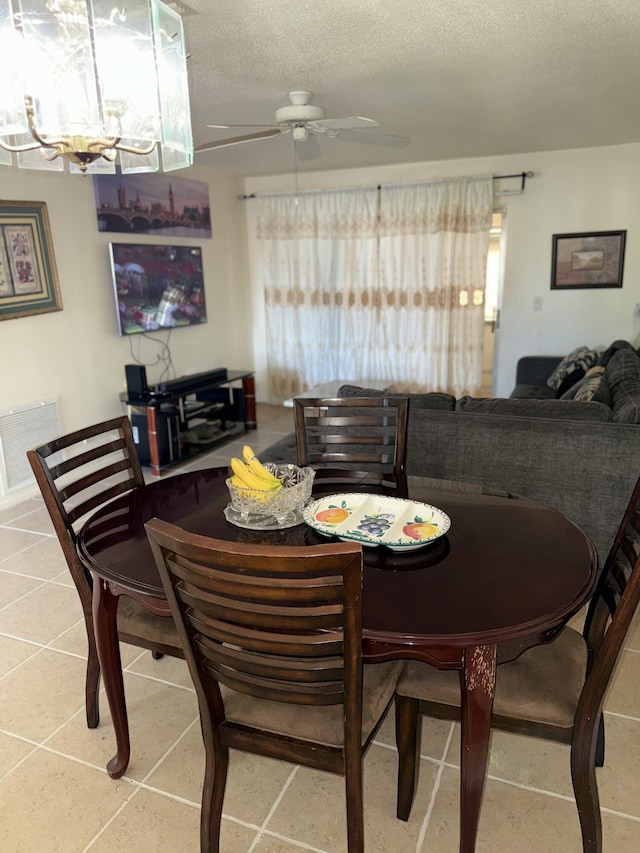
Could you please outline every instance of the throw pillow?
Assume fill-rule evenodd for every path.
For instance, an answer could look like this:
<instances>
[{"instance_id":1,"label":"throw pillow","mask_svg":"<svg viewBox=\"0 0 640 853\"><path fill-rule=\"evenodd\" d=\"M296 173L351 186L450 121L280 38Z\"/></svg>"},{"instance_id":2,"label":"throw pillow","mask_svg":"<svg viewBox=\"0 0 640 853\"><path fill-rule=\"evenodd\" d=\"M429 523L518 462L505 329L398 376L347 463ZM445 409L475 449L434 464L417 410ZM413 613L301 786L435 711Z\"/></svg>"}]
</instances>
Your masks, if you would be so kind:
<instances>
[{"instance_id":1,"label":"throw pillow","mask_svg":"<svg viewBox=\"0 0 640 853\"><path fill-rule=\"evenodd\" d=\"M605 375L603 367L593 367L587 374L583 382L580 383L580 387L574 397L574 401L579 402L585 402L592 401L604 403L606 405L610 405L611 397L608 383Z\"/></svg>"},{"instance_id":2,"label":"throw pillow","mask_svg":"<svg viewBox=\"0 0 640 853\"><path fill-rule=\"evenodd\" d=\"M582 368L578 368L566 376L562 381L555 394L556 399L561 398L565 394L585 376L585 370Z\"/></svg>"},{"instance_id":3,"label":"throw pillow","mask_svg":"<svg viewBox=\"0 0 640 853\"><path fill-rule=\"evenodd\" d=\"M635 350L629 341L623 340L616 340L603 352L600 355L598 359L598 365L606 366L616 352L621 349Z\"/></svg>"},{"instance_id":4,"label":"throw pillow","mask_svg":"<svg viewBox=\"0 0 640 853\"><path fill-rule=\"evenodd\" d=\"M577 399L577 395L586 384L594 377L598 379L604 374L605 368L598 366L594 366L587 371L584 377L572 386L564 393L560 399L565 400L573 400Z\"/></svg>"},{"instance_id":5,"label":"throw pillow","mask_svg":"<svg viewBox=\"0 0 640 853\"><path fill-rule=\"evenodd\" d=\"M596 364L598 357L598 353L585 346L581 346L571 351L560 363L547 380L547 385L551 388L557 390L565 378L577 369L582 369L585 371Z\"/></svg>"}]
</instances>

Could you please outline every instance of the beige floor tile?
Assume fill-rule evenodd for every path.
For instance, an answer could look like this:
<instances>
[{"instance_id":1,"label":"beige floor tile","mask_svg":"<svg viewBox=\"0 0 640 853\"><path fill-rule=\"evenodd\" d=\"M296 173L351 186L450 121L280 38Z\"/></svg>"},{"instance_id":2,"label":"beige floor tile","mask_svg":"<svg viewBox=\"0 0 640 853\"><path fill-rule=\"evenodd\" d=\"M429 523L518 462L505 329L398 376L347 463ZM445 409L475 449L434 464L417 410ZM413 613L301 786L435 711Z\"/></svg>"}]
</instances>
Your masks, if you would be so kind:
<instances>
[{"instance_id":1,"label":"beige floor tile","mask_svg":"<svg viewBox=\"0 0 640 853\"><path fill-rule=\"evenodd\" d=\"M0 564L9 557L45 539L41 534L4 528L0 537Z\"/></svg>"},{"instance_id":2,"label":"beige floor tile","mask_svg":"<svg viewBox=\"0 0 640 853\"><path fill-rule=\"evenodd\" d=\"M39 651L39 646L34 645L23 641L1 636L0 634L0 678L19 664L35 654Z\"/></svg>"},{"instance_id":3,"label":"beige floor tile","mask_svg":"<svg viewBox=\"0 0 640 853\"><path fill-rule=\"evenodd\" d=\"M640 848L640 822L613 815L609 815L605 813L602 818L603 830L603 848L606 853L636 853Z\"/></svg>"},{"instance_id":4,"label":"beige floor tile","mask_svg":"<svg viewBox=\"0 0 640 853\"><path fill-rule=\"evenodd\" d=\"M87 850L93 853L129 853L134 850L143 853L198 853L200 849L199 835L200 819L199 808L175 801L160 794L143 789L136 793L112 822ZM256 831L225 820L221 828L220 850L226 853L247 853Z\"/></svg>"},{"instance_id":5,"label":"beige floor tile","mask_svg":"<svg viewBox=\"0 0 640 853\"><path fill-rule=\"evenodd\" d=\"M0 732L0 778L13 768L36 748L31 744L18 738Z\"/></svg>"},{"instance_id":6,"label":"beige floor tile","mask_svg":"<svg viewBox=\"0 0 640 853\"><path fill-rule=\"evenodd\" d=\"M286 841L282 839L264 834L253 849L253 853L299 853L303 850L308 852L309 848L296 845L294 841Z\"/></svg>"},{"instance_id":7,"label":"beige floor tile","mask_svg":"<svg viewBox=\"0 0 640 853\"><path fill-rule=\"evenodd\" d=\"M605 714L605 766L597 770L597 777L601 806L607 808L640 818L640 720L630 720Z\"/></svg>"},{"instance_id":8,"label":"beige floor tile","mask_svg":"<svg viewBox=\"0 0 640 853\"><path fill-rule=\"evenodd\" d=\"M236 750L231 750L223 811L223 815L258 825L263 823L293 769L291 764L253 755ZM149 785L193 802L200 803L201 799L205 760L200 726L197 722L163 760L159 767L144 781Z\"/></svg>"},{"instance_id":9,"label":"beige floor tile","mask_svg":"<svg viewBox=\"0 0 640 853\"><path fill-rule=\"evenodd\" d=\"M9 571L0 570L0 610L43 584L41 580L25 577L19 574L15 574ZM4 622L2 614L0 614L0 630L4 630Z\"/></svg>"},{"instance_id":10,"label":"beige floor tile","mask_svg":"<svg viewBox=\"0 0 640 853\"><path fill-rule=\"evenodd\" d=\"M144 778L197 717L197 701L193 692L125 672L125 691L130 733L131 753L130 763L126 773L127 777L140 781ZM115 752L115 739L110 714L104 693L100 694L101 719L98 728L91 730L86 727L84 713L73 718L48 741L48 745L64 754L71 755L103 768Z\"/></svg>"},{"instance_id":11,"label":"beige floor tile","mask_svg":"<svg viewBox=\"0 0 640 853\"><path fill-rule=\"evenodd\" d=\"M625 648L640 651L640 612L637 612L631 624L625 643Z\"/></svg>"},{"instance_id":12,"label":"beige floor tile","mask_svg":"<svg viewBox=\"0 0 640 853\"><path fill-rule=\"evenodd\" d=\"M40 742L49 736L84 705L85 664L82 659L43 649L2 678L2 701L0 705L0 729Z\"/></svg>"},{"instance_id":13,"label":"beige floor tile","mask_svg":"<svg viewBox=\"0 0 640 853\"><path fill-rule=\"evenodd\" d=\"M422 725L421 756L442 760L442 758L452 724L451 722L438 720L423 716ZM376 742L391 746L395 749L396 745L395 734L395 718L394 709L392 705L375 738Z\"/></svg>"},{"instance_id":14,"label":"beige floor tile","mask_svg":"<svg viewBox=\"0 0 640 853\"><path fill-rule=\"evenodd\" d=\"M581 853L582 847L577 811L574 803L529 791L503 783L488 780L485 789L476 849L476 853L557 853ZM459 772L445 767L427 830L420 853L459 853Z\"/></svg>"},{"instance_id":15,"label":"beige floor tile","mask_svg":"<svg viewBox=\"0 0 640 853\"><path fill-rule=\"evenodd\" d=\"M47 509L43 506L33 506L26 513L17 517L11 522L11 526L16 528L38 532L55 536L55 530Z\"/></svg>"},{"instance_id":16,"label":"beige floor tile","mask_svg":"<svg viewBox=\"0 0 640 853\"><path fill-rule=\"evenodd\" d=\"M156 660L152 657L152 653L148 651L142 655L138 654L134 662L128 665L122 664L127 667L128 671L154 678L185 687L192 688L193 683L185 660L165 655L162 659Z\"/></svg>"},{"instance_id":17,"label":"beige floor tile","mask_svg":"<svg viewBox=\"0 0 640 853\"><path fill-rule=\"evenodd\" d=\"M640 718L640 652L626 651L622 653L605 702L605 710Z\"/></svg>"},{"instance_id":18,"label":"beige floor tile","mask_svg":"<svg viewBox=\"0 0 640 853\"><path fill-rule=\"evenodd\" d=\"M38 497L39 498L27 499L11 506L4 507L0 511L0 524L5 525L9 525L13 520L22 516L35 509L42 507L43 503L42 499Z\"/></svg>"},{"instance_id":19,"label":"beige floor tile","mask_svg":"<svg viewBox=\"0 0 640 853\"><path fill-rule=\"evenodd\" d=\"M46 645L83 618L80 602L76 590L54 584L48 583L38 587L16 602L8 606L2 611L0 625L3 633L19 638L29 639Z\"/></svg>"},{"instance_id":20,"label":"beige floor tile","mask_svg":"<svg viewBox=\"0 0 640 853\"><path fill-rule=\"evenodd\" d=\"M77 655L86 660L88 642L84 618L72 627L58 636L55 640L48 644L50 648ZM152 656L150 651L125 643L120 643L120 652L122 665L124 669L142 656Z\"/></svg>"},{"instance_id":21,"label":"beige floor tile","mask_svg":"<svg viewBox=\"0 0 640 853\"><path fill-rule=\"evenodd\" d=\"M425 815L435 776L436 767L432 762L422 761L419 783L413 812L408 823L396 819L396 792L397 764L395 751L373 745L365 758L364 777L365 842L367 853L402 853L415 850L421 824ZM266 827L270 831L333 853L346 851L346 820L344 782L342 777L300 767Z\"/></svg>"},{"instance_id":22,"label":"beige floor tile","mask_svg":"<svg viewBox=\"0 0 640 853\"><path fill-rule=\"evenodd\" d=\"M130 785L125 782L114 782L104 773L39 748L0 783L0 835L3 850L17 853L80 853L104 824L118 809L132 793Z\"/></svg>"},{"instance_id":23,"label":"beige floor tile","mask_svg":"<svg viewBox=\"0 0 640 853\"><path fill-rule=\"evenodd\" d=\"M3 570L25 575L25 576L46 579L52 579L64 571L70 577L69 571L57 538L49 537L41 538L26 549L8 558L0 565Z\"/></svg>"}]
</instances>

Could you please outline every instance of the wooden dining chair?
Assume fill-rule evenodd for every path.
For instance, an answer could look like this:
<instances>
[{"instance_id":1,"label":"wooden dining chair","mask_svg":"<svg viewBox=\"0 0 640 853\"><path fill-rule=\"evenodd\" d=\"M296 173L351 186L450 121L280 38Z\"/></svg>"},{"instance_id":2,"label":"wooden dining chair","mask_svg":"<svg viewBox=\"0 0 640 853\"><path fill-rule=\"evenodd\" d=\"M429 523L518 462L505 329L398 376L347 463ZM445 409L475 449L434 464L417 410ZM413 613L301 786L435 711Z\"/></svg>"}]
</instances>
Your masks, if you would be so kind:
<instances>
[{"instance_id":1,"label":"wooden dining chair","mask_svg":"<svg viewBox=\"0 0 640 853\"><path fill-rule=\"evenodd\" d=\"M339 774L345 776L348 849L351 853L363 852L362 759L393 697L401 661L362 666L362 552L359 543L335 543L308 547L259 545L227 542L192 534L155 518L145 526L178 630L198 697L206 759L201 818L201 853L217 853L230 747Z\"/></svg>"},{"instance_id":2,"label":"wooden dining chair","mask_svg":"<svg viewBox=\"0 0 640 853\"><path fill-rule=\"evenodd\" d=\"M94 729L99 723L99 694L100 672L92 616L92 575L82 564L76 547L77 533L89 514L124 492L145 484L137 454L128 417L118 417L66 434L26 453L53 524L82 606L88 644L85 698L87 726ZM127 596L120 596L117 614L118 635L121 641L152 650L155 658L165 654L184 657L173 620L153 614L140 604Z\"/></svg>"},{"instance_id":3,"label":"wooden dining chair","mask_svg":"<svg viewBox=\"0 0 640 853\"><path fill-rule=\"evenodd\" d=\"M314 491L340 491L364 485L367 489L404 497L408 496L405 469L408 401L406 397L351 397L347 398L294 398L294 410L298 463L316 469Z\"/></svg>"},{"instance_id":4,"label":"wooden dining chair","mask_svg":"<svg viewBox=\"0 0 640 853\"><path fill-rule=\"evenodd\" d=\"M529 649L514 661L500 665L497 670L492 722L494 728L571 744L570 764L573 787L581 826L584 852L602 853L602 830L595 767L604 763L604 726L602 712L605 697L629 627L640 601L640 484L638 480L589 606L582 635L568 626L552 642ZM460 718L459 672L437 671L426 664L411 661L405 665L396 693L396 732L399 755L398 818L408 820L417 778L420 714L453 721Z\"/></svg>"}]
</instances>

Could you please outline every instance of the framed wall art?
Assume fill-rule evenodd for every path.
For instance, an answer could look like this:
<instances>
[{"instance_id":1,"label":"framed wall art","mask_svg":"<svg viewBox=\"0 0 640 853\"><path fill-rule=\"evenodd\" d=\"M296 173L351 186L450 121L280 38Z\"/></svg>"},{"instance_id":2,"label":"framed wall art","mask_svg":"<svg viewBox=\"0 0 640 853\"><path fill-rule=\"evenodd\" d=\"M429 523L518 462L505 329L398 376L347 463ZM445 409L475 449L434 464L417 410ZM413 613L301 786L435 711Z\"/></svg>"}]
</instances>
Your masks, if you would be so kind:
<instances>
[{"instance_id":1,"label":"framed wall art","mask_svg":"<svg viewBox=\"0 0 640 853\"><path fill-rule=\"evenodd\" d=\"M622 287L626 231L606 231L598 232L553 235L552 252L551 289L584 288L607 288Z\"/></svg>"},{"instance_id":2,"label":"framed wall art","mask_svg":"<svg viewBox=\"0 0 640 853\"><path fill-rule=\"evenodd\" d=\"M62 306L47 211L45 202L0 201L0 320L23 317L43 313L62 310Z\"/></svg>"}]
</instances>

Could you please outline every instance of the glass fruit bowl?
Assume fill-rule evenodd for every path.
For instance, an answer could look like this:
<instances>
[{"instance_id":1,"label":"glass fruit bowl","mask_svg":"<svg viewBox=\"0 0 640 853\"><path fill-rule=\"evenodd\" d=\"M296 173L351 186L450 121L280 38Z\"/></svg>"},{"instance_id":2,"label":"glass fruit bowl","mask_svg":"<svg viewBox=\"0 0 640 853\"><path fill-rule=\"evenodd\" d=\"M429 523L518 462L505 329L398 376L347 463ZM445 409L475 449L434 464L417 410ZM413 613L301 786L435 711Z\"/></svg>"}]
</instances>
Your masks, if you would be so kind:
<instances>
[{"instance_id":1,"label":"glass fruit bowl","mask_svg":"<svg viewBox=\"0 0 640 853\"><path fill-rule=\"evenodd\" d=\"M280 529L290 527L303 522L302 510L310 499L315 474L315 470L309 467L303 468L290 464L264 463L264 467L276 477L283 480L284 487L275 491L259 491L234 485L230 478L225 481L232 501L224 510L224 515L229 522L241 527L252 529Z\"/></svg>"}]
</instances>

